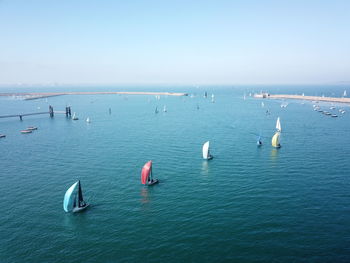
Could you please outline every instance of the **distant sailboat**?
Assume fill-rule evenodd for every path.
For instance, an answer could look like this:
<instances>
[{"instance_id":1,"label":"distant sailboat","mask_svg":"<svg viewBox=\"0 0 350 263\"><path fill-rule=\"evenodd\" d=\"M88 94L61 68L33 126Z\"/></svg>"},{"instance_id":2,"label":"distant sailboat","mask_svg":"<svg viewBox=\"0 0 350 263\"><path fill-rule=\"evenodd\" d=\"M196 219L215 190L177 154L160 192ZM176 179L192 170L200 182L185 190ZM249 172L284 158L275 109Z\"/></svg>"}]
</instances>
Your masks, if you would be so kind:
<instances>
[{"instance_id":1,"label":"distant sailboat","mask_svg":"<svg viewBox=\"0 0 350 263\"><path fill-rule=\"evenodd\" d=\"M78 120L80 118L77 117L75 112L74 111L72 118L72 120Z\"/></svg>"},{"instance_id":2,"label":"distant sailboat","mask_svg":"<svg viewBox=\"0 0 350 263\"><path fill-rule=\"evenodd\" d=\"M159 112L157 106L155 109L155 113L157 114Z\"/></svg>"},{"instance_id":3,"label":"distant sailboat","mask_svg":"<svg viewBox=\"0 0 350 263\"><path fill-rule=\"evenodd\" d=\"M215 102L214 95L213 93L211 96L211 102L214 103Z\"/></svg>"},{"instance_id":4,"label":"distant sailboat","mask_svg":"<svg viewBox=\"0 0 350 263\"><path fill-rule=\"evenodd\" d=\"M282 131L281 126L280 119L278 116L276 123L276 128L278 132L281 132Z\"/></svg>"},{"instance_id":5,"label":"distant sailboat","mask_svg":"<svg viewBox=\"0 0 350 263\"><path fill-rule=\"evenodd\" d=\"M66 191L63 202L63 207L64 211L69 212L73 212L73 213L82 211L90 205L83 200L83 196L81 187L80 180L75 183Z\"/></svg>"},{"instance_id":6,"label":"distant sailboat","mask_svg":"<svg viewBox=\"0 0 350 263\"><path fill-rule=\"evenodd\" d=\"M213 158L214 157L210 154L209 147L209 141L208 141L204 143L202 149L203 160L204 159L209 160Z\"/></svg>"},{"instance_id":7,"label":"distant sailboat","mask_svg":"<svg viewBox=\"0 0 350 263\"><path fill-rule=\"evenodd\" d=\"M163 111L163 112L167 112L166 104L165 106L164 104Z\"/></svg>"},{"instance_id":8,"label":"distant sailboat","mask_svg":"<svg viewBox=\"0 0 350 263\"><path fill-rule=\"evenodd\" d=\"M141 182L142 184L150 186L158 183L160 181L157 179L153 179L152 168L152 162L150 159L143 167L141 173Z\"/></svg>"},{"instance_id":9,"label":"distant sailboat","mask_svg":"<svg viewBox=\"0 0 350 263\"><path fill-rule=\"evenodd\" d=\"M204 97L205 98L207 98L207 92L205 90Z\"/></svg>"},{"instance_id":10,"label":"distant sailboat","mask_svg":"<svg viewBox=\"0 0 350 263\"><path fill-rule=\"evenodd\" d=\"M344 89L343 96L344 97L348 96L347 95L346 89L345 91Z\"/></svg>"},{"instance_id":11,"label":"distant sailboat","mask_svg":"<svg viewBox=\"0 0 350 263\"><path fill-rule=\"evenodd\" d=\"M262 103L261 101L261 107L264 107L265 106L263 101Z\"/></svg>"},{"instance_id":12,"label":"distant sailboat","mask_svg":"<svg viewBox=\"0 0 350 263\"><path fill-rule=\"evenodd\" d=\"M257 146L262 146L262 142L261 137L260 135L257 140Z\"/></svg>"},{"instance_id":13,"label":"distant sailboat","mask_svg":"<svg viewBox=\"0 0 350 263\"><path fill-rule=\"evenodd\" d=\"M89 117L87 117L86 121L87 123L91 123L91 121Z\"/></svg>"},{"instance_id":14,"label":"distant sailboat","mask_svg":"<svg viewBox=\"0 0 350 263\"><path fill-rule=\"evenodd\" d=\"M277 131L272 138L272 146L276 148L280 148L281 146L279 140L280 134L281 133Z\"/></svg>"},{"instance_id":15,"label":"distant sailboat","mask_svg":"<svg viewBox=\"0 0 350 263\"><path fill-rule=\"evenodd\" d=\"M276 123L276 130L277 130L272 138L272 146L276 148L282 147L281 146L279 141L281 130L282 132L281 126L280 119L278 116Z\"/></svg>"}]
</instances>

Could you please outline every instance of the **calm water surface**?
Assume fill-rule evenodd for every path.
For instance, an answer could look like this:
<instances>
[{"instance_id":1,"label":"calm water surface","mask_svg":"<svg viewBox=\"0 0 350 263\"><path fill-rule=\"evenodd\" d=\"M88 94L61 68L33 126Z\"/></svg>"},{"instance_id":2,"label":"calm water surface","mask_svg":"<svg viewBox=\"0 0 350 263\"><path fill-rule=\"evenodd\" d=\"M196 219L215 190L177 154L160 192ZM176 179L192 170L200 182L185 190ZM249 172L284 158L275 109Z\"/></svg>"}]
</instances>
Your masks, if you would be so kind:
<instances>
[{"instance_id":1,"label":"calm water surface","mask_svg":"<svg viewBox=\"0 0 350 263\"><path fill-rule=\"evenodd\" d=\"M343 116L332 118L313 111L312 102L264 100L265 107L261 107L261 101L248 96L250 91L268 90L272 92L295 93L310 95L341 96L343 87L253 87L235 88L207 87L208 99L203 98L204 89L185 88L181 91L195 93L196 97L161 97L159 101L153 96L120 96L116 95L84 96L65 96L29 101L0 97L0 115L27 112L46 111L51 104L55 110L62 110L69 104L80 119L75 122L58 113L52 120L46 115L24 117L22 122L17 119L0 119L0 132L8 136L0 141L1 154L0 163L0 262L314 262L350 262L350 256L350 132L350 106L335 105L337 114L340 107L347 111ZM78 214L64 213L62 203L65 192L77 179L81 180L85 199L92 205L85 212ZM152 159L154 176L160 180L159 185L149 188L140 185L140 172L143 164ZM282 123L281 149L272 149L270 142L278 115ZM211 151L215 158L209 162L201 159L201 146L208 139L211 144ZM32 125L40 128L28 136L20 134L20 130ZM263 147L256 148L256 138L260 133L263 139ZM329 110L330 104L320 102L321 108ZM211 93L215 93L215 103L211 103ZM289 103L286 108L280 108L281 103ZM158 114L153 113L157 105L160 110ZM84 121L88 116L91 120L90 125ZM165 104L168 112L162 111Z\"/></svg>"}]
</instances>

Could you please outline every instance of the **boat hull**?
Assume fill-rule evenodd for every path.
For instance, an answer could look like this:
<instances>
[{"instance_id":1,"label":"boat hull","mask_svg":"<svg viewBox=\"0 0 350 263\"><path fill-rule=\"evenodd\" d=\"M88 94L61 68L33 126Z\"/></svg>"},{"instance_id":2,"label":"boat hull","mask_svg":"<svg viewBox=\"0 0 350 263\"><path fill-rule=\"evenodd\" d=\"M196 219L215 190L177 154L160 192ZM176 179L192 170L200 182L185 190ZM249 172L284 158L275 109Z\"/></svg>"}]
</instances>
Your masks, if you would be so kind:
<instances>
[{"instance_id":1,"label":"boat hull","mask_svg":"<svg viewBox=\"0 0 350 263\"><path fill-rule=\"evenodd\" d=\"M160 182L158 181L160 180L156 179L151 182L146 185L150 186L155 185L156 184Z\"/></svg>"},{"instance_id":2,"label":"boat hull","mask_svg":"<svg viewBox=\"0 0 350 263\"><path fill-rule=\"evenodd\" d=\"M73 208L72 212L75 213L81 212L82 211L86 209L90 204L87 204L83 207L77 207Z\"/></svg>"}]
</instances>

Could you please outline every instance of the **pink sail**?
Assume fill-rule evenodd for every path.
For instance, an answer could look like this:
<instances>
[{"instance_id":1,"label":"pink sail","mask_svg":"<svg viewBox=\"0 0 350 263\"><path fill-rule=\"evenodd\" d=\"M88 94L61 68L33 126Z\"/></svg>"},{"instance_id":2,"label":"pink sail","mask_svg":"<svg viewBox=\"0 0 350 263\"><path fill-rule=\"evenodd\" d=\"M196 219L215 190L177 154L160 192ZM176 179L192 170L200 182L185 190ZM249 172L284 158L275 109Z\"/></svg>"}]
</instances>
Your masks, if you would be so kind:
<instances>
[{"instance_id":1,"label":"pink sail","mask_svg":"<svg viewBox=\"0 0 350 263\"><path fill-rule=\"evenodd\" d=\"M146 184L148 180L148 178L151 172L152 166L152 161L148 161L143 167L141 173L141 182L142 184Z\"/></svg>"}]
</instances>

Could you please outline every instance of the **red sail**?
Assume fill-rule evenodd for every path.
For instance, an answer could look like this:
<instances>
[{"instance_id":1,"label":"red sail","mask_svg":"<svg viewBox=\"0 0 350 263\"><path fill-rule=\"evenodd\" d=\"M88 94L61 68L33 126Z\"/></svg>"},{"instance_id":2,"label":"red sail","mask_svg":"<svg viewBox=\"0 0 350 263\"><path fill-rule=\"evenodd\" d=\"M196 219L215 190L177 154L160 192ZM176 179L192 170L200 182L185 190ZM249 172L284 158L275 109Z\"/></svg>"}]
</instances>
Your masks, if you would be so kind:
<instances>
[{"instance_id":1,"label":"red sail","mask_svg":"<svg viewBox=\"0 0 350 263\"><path fill-rule=\"evenodd\" d=\"M152 161L148 161L143 167L142 169L141 176L141 182L142 184L146 184L151 171L152 165Z\"/></svg>"}]
</instances>

